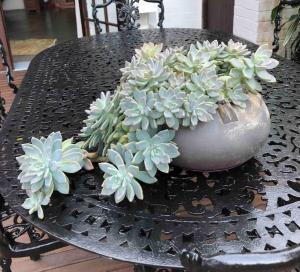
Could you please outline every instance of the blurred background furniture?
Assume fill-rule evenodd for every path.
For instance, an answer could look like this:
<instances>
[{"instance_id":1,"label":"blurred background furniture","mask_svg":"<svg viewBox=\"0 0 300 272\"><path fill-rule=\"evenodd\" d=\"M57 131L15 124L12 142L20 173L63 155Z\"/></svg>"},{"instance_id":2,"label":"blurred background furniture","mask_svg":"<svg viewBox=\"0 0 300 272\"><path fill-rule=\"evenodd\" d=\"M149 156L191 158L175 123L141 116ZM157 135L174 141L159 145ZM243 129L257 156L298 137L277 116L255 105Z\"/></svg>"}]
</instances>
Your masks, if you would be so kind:
<instances>
[{"instance_id":1,"label":"blurred background furniture","mask_svg":"<svg viewBox=\"0 0 300 272\"><path fill-rule=\"evenodd\" d=\"M83 36L88 36L101 33L129 30L138 28L142 25L143 28L147 28L162 27L164 19L164 5L163 0L146 0L142 1L138 0L95 0L89 1L83 0L79 0L80 13L80 17L77 21L77 24L82 24L82 30Z\"/></svg>"},{"instance_id":2,"label":"blurred background furniture","mask_svg":"<svg viewBox=\"0 0 300 272\"><path fill-rule=\"evenodd\" d=\"M75 0L54 0L54 4L56 8L63 9L74 9L75 6L74 1Z\"/></svg>"}]
</instances>

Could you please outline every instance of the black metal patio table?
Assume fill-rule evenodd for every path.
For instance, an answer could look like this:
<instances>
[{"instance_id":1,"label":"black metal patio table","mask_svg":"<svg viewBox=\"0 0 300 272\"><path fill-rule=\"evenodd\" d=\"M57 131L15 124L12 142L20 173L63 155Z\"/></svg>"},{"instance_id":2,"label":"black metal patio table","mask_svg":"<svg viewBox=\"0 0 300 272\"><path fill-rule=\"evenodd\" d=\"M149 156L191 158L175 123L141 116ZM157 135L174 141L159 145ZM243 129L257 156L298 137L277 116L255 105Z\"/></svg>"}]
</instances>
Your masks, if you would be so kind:
<instances>
[{"instance_id":1,"label":"black metal patio table","mask_svg":"<svg viewBox=\"0 0 300 272\"><path fill-rule=\"evenodd\" d=\"M15 157L22 153L20 146L32 137L46 136L53 131L61 131L65 138L77 135L86 116L85 110L101 91L114 91L120 79L120 68L134 55L134 49L146 42L162 43L166 46L186 46L197 41L215 40L227 42L230 38L239 39L225 34L192 29L164 29L113 33L87 38L73 40L48 49L37 56L32 62L9 114L0 138L0 193L14 211L27 221L58 240L107 257L140 265L137 269L152 269L147 267L182 269L184 265L194 271L281 271L297 266L300 262L300 65L279 57L280 65L274 72L279 82L273 85L263 84L263 94L271 114L272 127L268 142L256 157L239 167L228 171L205 175L172 167L170 174L160 174L156 185L144 185L145 200L115 205L113 198L100 196L102 175L98 167L92 172L82 171L71 176L71 194L67 196L55 195L50 206L45 208L45 220L39 220L36 215L30 216L21 206L26 196L17 179L18 167ZM248 43L253 51L257 46Z\"/></svg>"}]
</instances>

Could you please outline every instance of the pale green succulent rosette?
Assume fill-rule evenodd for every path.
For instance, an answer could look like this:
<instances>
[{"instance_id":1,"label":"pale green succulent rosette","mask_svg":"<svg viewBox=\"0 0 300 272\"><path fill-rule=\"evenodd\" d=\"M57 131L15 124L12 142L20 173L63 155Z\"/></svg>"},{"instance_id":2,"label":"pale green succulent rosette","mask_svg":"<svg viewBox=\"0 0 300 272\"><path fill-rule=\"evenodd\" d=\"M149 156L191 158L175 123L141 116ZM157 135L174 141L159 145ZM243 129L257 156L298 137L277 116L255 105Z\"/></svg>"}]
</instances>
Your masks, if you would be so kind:
<instances>
[{"instance_id":1,"label":"pale green succulent rosette","mask_svg":"<svg viewBox=\"0 0 300 272\"><path fill-rule=\"evenodd\" d=\"M173 159L179 156L178 148L172 141L175 136L175 131L171 130L165 130L157 132L152 138L147 131L137 130L135 134L136 140L134 149L136 152L132 162L135 164L139 164L143 163L145 168L149 175L154 177L158 170L165 173L169 173L169 165Z\"/></svg>"},{"instance_id":2,"label":"pale green succulent rosette","mask_svg":"<svg viewBox=\"0 0 300 272\"><path fill-rule=\"evenodd\" d=\"M37 139L33 137L30 143L21 145L25 154L21 156L17 157L21 172L18 177L22 185L22 189L26 190L29 197L25 201L23 205L24 208L29 209L29 213L38 212L38 217L42 219L44 216L42 207L49 204L52 193L55 191L65 194L69 194L69 180L65 173L77 173L82 167L89 170L94 168L87 156L87 152L79 147L78 145L72 143L72 139L69 139L63 142L60 132L52 133L46 138Z\"/></svg>"},{"instance_id":3,"label":"pale green succulent rosette","mask_svg":"<svg viewBox=\"0 0 300 272\"><path fill-rule=\"evenodd\" d=\"M187 54L188 55L182 54L177 54L177 62L174 66L175 70L179 72L183 72L187 74L187 75L199 72L203 69L205 69L213 65L213 62L210 61L210 54L207 52L200 50L199 50L194 46L196 45L191 45L190 49Z\"/></svg>"},{"instance_id":4,"label":"pale green succulent rosette","mask_svg":"<svg viewBox=\"0 0 300 272\"><path fill-rule=\"evenodd\" d=\"M186 117L184 118L182 126L189 127L192 129L195 128L198 124L200 122L207 122L211 120L213 120L213 116L216 112L217 107L218 107L214 101L209 96L202 94L198 94L194 92L187 95L187 98L184 105L186 113Z\"/></svg>"},{"instance_id":5,"label":"pale green succulent rosette","mask_svg":"<svg viewBox=\"0 0 300 272\"><path fill-rule=\"evenodd\" d=\"M155 103L155 109L163 115L166 125L170 128L174 128L172 129L178 130L180 123L180 119L182 119L185 117L185 113L183 109L183 105L184 101L185 93L181 91L178 89L169 89L161 88L158 93L158 98L156 102Z\"/></svg>"},{"instance_id":6,"label":"pale green succulent rosette","mask_svg":"<svg viewBox=\"0 0 300 272\"><path fill-rule=\"evenodd\" d=\"M143 197L143 191L141 186L137 180L139 180L145 183L150 184L156 182L156 178L149 176L146 171L141 171L138 166L133 163L133 156L130 150L126 149L123 145L118 144L115 148L115 150L113 149L108 150L108 158L111 163L99 163L100 168L104 173L104 181L102 185L102 195L110 195L114 194L116 203L121 202L125 197L131 202L133 201L135 196L142 201Z\"/></svg>"},{"instance_id":7,"label":"pale green succulent rosette","mask_svg":"<svg viewBox=\"0 0 300 272\"><path fill-rule=\"evenodd\" d=\"M162 113L155 110L154 106L156 99L154 94L151 90L147 93L144 89L143 91L136 91L133 93L133 97L126 97L121 100L120 104L122 113L123 111L125 116L124 125L129 126L140 128L140 126L143 130L147 130L150 128L156 128L162 124L161 120Z\"/></svg>"},{"instance_id":8,"label":"pale green succulent rosette","mask_svg":"<svg viewBox=\"0 0 300 272\"><path fill-rule=\"evenodd\" d=\"M163 48L163 44L159 44L155 45L154 43L145 43L140 49L136 49L135 51L136 53L136 57L141 61L146 62L152 59L158 59Z\"/></svg>"}]
</instances>

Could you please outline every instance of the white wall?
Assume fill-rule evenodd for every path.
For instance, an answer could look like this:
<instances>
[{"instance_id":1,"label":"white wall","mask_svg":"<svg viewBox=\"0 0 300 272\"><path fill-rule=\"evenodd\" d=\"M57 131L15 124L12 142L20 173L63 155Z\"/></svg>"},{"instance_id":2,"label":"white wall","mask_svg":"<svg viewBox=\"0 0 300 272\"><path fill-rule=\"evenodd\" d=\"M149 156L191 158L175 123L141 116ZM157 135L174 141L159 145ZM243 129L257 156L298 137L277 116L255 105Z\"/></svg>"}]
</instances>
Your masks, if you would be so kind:
<instances>
[{"instance_id":1,"label":"white wall","mask_svg":"<svg viewBox=\"0 0 300 272\"><path fill-rule=\"evenodd\" d=\"M257 44L262 44L267 43L271 48L274 37L273 36L274 26L271 22L271 12L274 7L279 3L279 0L235 0L234 21L234 34ZM296 13L297 9L287 8L282 11L283 22L285 22L291 15ZM286 27L284 27L280 33L281 43L284 36Z\"/></svg>"},{"instance_id":2,"label":"white wall","mask_svg":"<svg viewBox=\"0 0 300 272\"><path fill-rule=\"evenodd\" d=\"M5 0L3 3L3 10L9 10L24 9L24 4L23 0Z\"/></svg>"},{"instance_id":3,"label":"white wall","mask_svg":"<svg viewBox=\"0 0 300 272\"><path fill-rule=\"evenodd\" d=\"M164 0L165 10L165 16L164 27L168 28L172 27L185 28L202 28L202 0Z\"/></svg>"}]
</instances>

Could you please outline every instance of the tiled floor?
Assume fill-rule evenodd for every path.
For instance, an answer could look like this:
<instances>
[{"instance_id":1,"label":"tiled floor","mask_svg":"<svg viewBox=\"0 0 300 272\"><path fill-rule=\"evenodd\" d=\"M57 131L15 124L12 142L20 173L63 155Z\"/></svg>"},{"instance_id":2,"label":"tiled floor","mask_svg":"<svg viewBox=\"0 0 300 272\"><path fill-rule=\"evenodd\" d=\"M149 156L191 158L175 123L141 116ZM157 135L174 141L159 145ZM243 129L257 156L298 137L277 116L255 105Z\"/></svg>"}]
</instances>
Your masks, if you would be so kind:
<instances>
[{"instance_id":1,"label":"tiled floor","mask_svg":"<svg viewBox=\"0 0 300 272\"><path fill-rule=\"evenodd\" d=\"M102 258L94 254L69 246L42 255L41 259L38 261L33 261L28 258L13 259L12 268L12 272L84 272L133 272L133 266L129 264L110 260L106 258ZM4 74L0 72L0 89L2 94L6 100L6 109L9 110L14 98L12 91L8 88ZM15 83L19 86L26 72L15 72L14 75L15 79Z\"/></svg>"},{"instance_id":2,"label":"tiled floor","mask_svg":"<svg viewBox=\"0 0 300 272\"><path fill-rule=\"evenodd\" d=\"M54 9L51 10L47 10L40 13L33 12L29 12L25 10L12 10L4 12L7 29L8 36L10 40L22 40L35 38L38 39L46 39L53 38L57 39L57 43L59 43L73 39L77 37L76 25L75 9L66 9L62 10Z\"/></svg>"}]
</instances>

